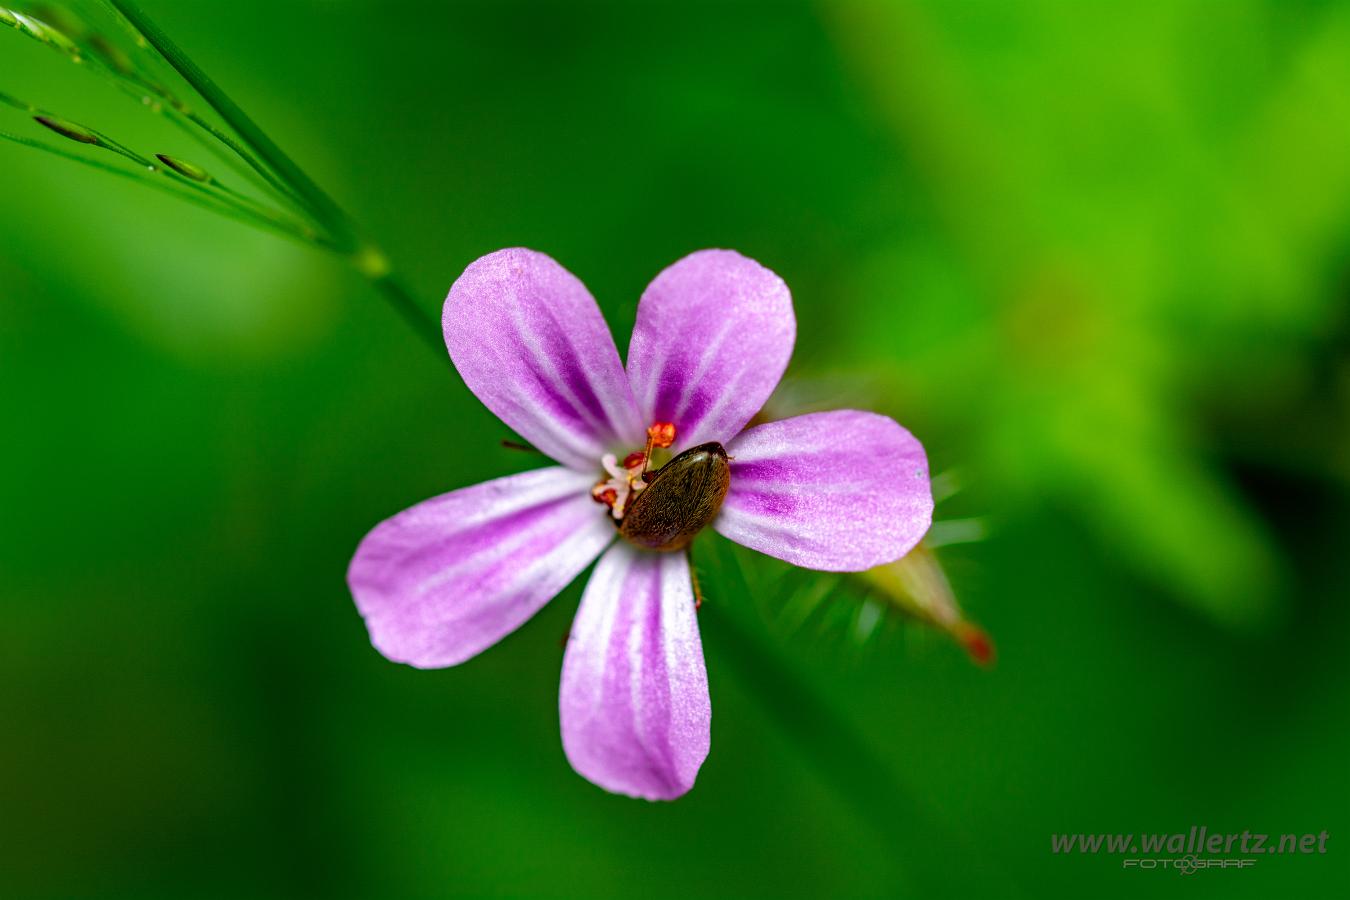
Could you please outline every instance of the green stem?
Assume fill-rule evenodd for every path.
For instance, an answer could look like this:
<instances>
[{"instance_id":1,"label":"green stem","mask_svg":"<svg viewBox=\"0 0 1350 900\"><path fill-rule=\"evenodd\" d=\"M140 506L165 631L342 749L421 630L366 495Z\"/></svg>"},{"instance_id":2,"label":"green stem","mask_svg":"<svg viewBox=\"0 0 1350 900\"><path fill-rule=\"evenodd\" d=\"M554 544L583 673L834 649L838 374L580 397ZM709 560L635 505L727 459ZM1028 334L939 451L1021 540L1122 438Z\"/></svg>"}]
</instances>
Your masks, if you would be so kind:
<instances>
[{"instance_id":1,"label":"green stem","mask_svg":"<svg viewBox=\"0 0 1350 900\"><path fill-rule=\"evenodd\" d=\"M201 145L210 149L214 156L226 160L231 167L287 205L293 205L305 211L307 216L312 216L294 190L254 156L246 146L205 118L190 109L162 84L164 56L156 52L147 39L112 0L101 0L121 27L129 34L140 51L131 71L125 73L105 67L119 88L133 96L144 97L152 94L160 99L154 108L192 136ZM142 70L139 63L143 59L150 68ZM315 219L314 225L323 226Z\"/></svg>"},{"instance_id":2,"label":"green stem","mask_svg":"<svg viewBox=\"0 0 1350 900\"><path fill-rule=\"evenodd\" d=\"M210 122L192 111L178 108L173 97L164 97L150 106L151 111L163 117L217 159L221 160L236 173L281 203L299 209L309 218L309 214L291 190L263 167L245 148ZM113 70L104 68L114 83L123 93L135 98L145 98L147 89L159 96L163 93L135 76L122 76Z\"/></svg>"},{"instance_id":3,"label":"green stem","mask_svg":"<svg viewBox=\"0 0 1350 900\"><path fill-rule=\"evenodd\" d=\"M206 183L179 177L153 161L98 131L81 125L81 130L93 139L82 143L119 155L132 162L140 172L166 176L172 182L183 188L184 196L195 194L207 195L224 207L231 207L236 217L265 227L274 228L291 236L332 249L331 241L316 234L307 226L296 222L213 179ZM0 91L0 103L17 109L41 122L43 118L61 120L52 112ZM84 161L106 171L122 171L72 153L58 151L50 146L13 135L5 135L6 139L27 146L52 152L65 158Z\"/></svg>"},{"instance_id":4,"label":"green stem","mask_svg":"<svg viewBox=\"0 0 1350 900\"><path fill-rule=\"evenodd\" d=\"M131 0L106 0L146 42L164 58L261 159L260 173L271 179L270 168L279 177L285 189L294 193L301 203L331 234L342 252L428 344L444 359L444 349L435 317L421 307L400 280L393 276L383 262L383 254L368 241L347 214L204 72ZM368 265L370 259L380 259L380 265ZM246 159L253 158L240 148L239 153Z\"/></svg>"},{"instance_id":5,"label":"green stem","mask_svg":"<svg viewBox=\"0 0 1350 900\"><path fill-rule=\"evenodd\" d=\"M341 253L341 249L325 234L319 234L306 222L301 224L269 207L259 203L252 198L222 183L212 177L206 184L198 184L197 187L217 191L230 202L252 214L272 222L278 227L292 231L302 239L334 252Z\"/></svg>"},{"instance_id":6,"label":"green stem","mask_svg":"<svg viewBox=\"0 0 1350 900\"><path fill-rule=\"evenodd\" d=\"M235 171L246 175L251 181L271 194L274 198L303 210L307 216L311 215L292 189L274 176L263 166L237 141L198 114L191 111L181 112L170 107L164 107L172 111L164 114L187 134L193 135L200 145L210 148L211 144L203 134L212 138L227 149L229 153L214 152L214 156L225 160ZM195 131L192 126L196 126L202 131Z\"/></svg>"},{"instance_id":7,"label":"green stem","mask_svg":"<svg viewBox=\"0 0 1350 900\"><path fill-rule=\"evenodd\" d=\"M450 362L441 333L441 325L431 313L417 303L414 297L401 280L391 273L376 275L363 272L377 290L394 308L400 316L433 351L440 360Z\"/></svg>"},{"instance_id":8,"label":"green stem","mask_svg":"<svg viewBox=\"0 0 1350 900\"><path fill-rule=\"evenodd\" d=\"M75 57L77 61L99 72L117 89L147 106L151 111L166 118L216 158L228 165L237 173L284 204L298 205L297 199L289 189L263 168L237 141L191 111L165 88L134 68L126 70L111 65L99 52L91 52ZM121 26L133 36L139 49L147 46L129 22L104 0ZM145 57L155 59L154 55L146 52Z\"/></svg>"},{"instance_id":9,"label":"green stem","mask_svg":"<svg viewBox=\"0 0 1350 900\"><path fill-rule=\"evenodd\" d=\"M338 244L350 252L357 253L362 243L358 231L350 219L332 199L259 128L245 112L204 72L131 0L107 0L213 109L242 140L258 154L263 168L272 170L280 180L293 189L302 203L332 234Z\"/></svg>"},{"instance_id":10,"label":"green stem","mask_svg":"<svg viewBox=\"0 0 1350 900\"><path fill-rule=\"evenodd\" d=\"M102 172L127 178L138 183L164 192L176 198L199 206L237 221L257 227L264 227L282 236L306 243L312 244L313 240L296 230L269 220L263 220L246 211L224 202L218 197L185 189L186 182L151 173L145 168L138 166L132 169L122 168L25 137L0 131L0 139L79 163Z\"/></svg>"}]
</instances>

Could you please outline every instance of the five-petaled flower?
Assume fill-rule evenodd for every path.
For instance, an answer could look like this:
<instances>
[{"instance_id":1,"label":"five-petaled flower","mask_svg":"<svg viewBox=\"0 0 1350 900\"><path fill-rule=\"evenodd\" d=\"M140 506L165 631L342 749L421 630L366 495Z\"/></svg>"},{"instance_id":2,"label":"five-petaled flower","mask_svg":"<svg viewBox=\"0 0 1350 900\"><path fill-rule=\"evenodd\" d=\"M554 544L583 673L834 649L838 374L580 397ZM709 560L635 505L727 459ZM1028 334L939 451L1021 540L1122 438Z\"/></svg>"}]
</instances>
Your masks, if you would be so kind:
<instances>
[{"instance_id":1,"label":"five-petaled flower","mask_svg":"<svg viewBox=\"0 0 1350 900\"><path fill-rule=\"evenodd\" d=\"M674 799L690 789L709 748L711 711L686 545L703 524L748 547L812 570L859 571L903 557L926 532L933 512L926 457L919 442L891 418L854 409L810 414L744 429L775 388L788 363L797 331L789 290L773 272L733 251L704 250L685 257L660 273L641 296L625 369L598 306L581 282L547 255L524 249L505 249L476 260L452 286L444 306L443 329L450 356L467 385L504 423L560 464L494 480L427 500L378 525L359 545L348 571L349 585L375 645L388 659L427 669L461 664L516 629L598 558L565 647L560 690L561 733L567 758L578 773L610 791L651 799ZM675 459L661 468L652 458L663 445Z\"/></svg>"}]
</instances>

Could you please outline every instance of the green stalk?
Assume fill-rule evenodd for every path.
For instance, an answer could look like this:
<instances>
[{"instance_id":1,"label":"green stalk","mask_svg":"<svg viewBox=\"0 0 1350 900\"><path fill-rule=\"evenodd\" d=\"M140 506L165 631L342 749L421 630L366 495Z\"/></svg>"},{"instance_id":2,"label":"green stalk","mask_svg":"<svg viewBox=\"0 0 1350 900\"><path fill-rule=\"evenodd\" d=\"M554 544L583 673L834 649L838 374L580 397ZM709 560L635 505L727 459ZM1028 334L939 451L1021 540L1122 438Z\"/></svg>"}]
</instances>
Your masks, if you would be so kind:
<instances>
[{"instance_id":1,"label":"green stalk","mask_svg":"<svg viewBox=\"0 0 1350 900\"><path fill-rule=\"evenodd\" d=\"M244 221L274 229L293 237L332 250L336 249L328 238L320 236L307 226L297 223L276 211L261 205L208 176L204 179L190 179L142 155L96 130L63 120L51 112L0 92L0 102L27 112L45 126L83 144L111 152L128 160L140 170L160 175L184 188L185 195L198 194L208 197L226 207ZM77 133L71 133L68 129L76 129Z\"/></svg>"},{"instance_id":2,"label":"green stalk","mask_svg":"<svg viewBox=\"0 0 1350 900\"><path fill-rule=\"evenodd\" d=\"M291 188L268 173L237 141L195 112L179 110L170 105L165 107L164 115L184 132L192 136L203 147L211 148L215 156L225 160L235 170L282 202L297 206L308 215L308 211ZM207 137L212 138L231 152L220 153ZM195 131L193 126L201 130Z\"/></svg>"},{"instance_id":3,"label":"green stalk","mask_svg":"<svg viewBox=\"0 0 1350 900\"><path fill-rule=\"evenodd\" d=\"M309 214L288 187L265 170L239 142L193 111L178 108L171 98L155 102L149 109L165 118L196 143L229 166L232 170L281 203L299 208L308 218ZM123 76L113 70L104 68L116 87L129 96L139 98L147 96L146 91L157 93L149 83L140 80L138 76Z\"/></svg>"},{"instance_id":4,"label":"green stalk","mask_svg":"<svg viewBox=\"0 0 1350 900\"><path fill-rule=\"evenodd\" d=\"M279 225L269 220L261 220L243 210L223 202L217 197L184 189L181 181L165 177L141 167L129 169L116 166L25 137L0 131L0 139L79 163L102 172L127 178L138 183L164 192L178 199L183 200L240 222L258 227L263 227L284 237L310 244L312 240L296 230Z\"/></svg>"},{"instance_id":5,"label":"green stalk","mask_svg":"<svg viewBox=\"0 0 1350 900\"><path fill-rule=\"evenodd\" d=\"M153 112L164 117L236 172L283 203L297 205L297 199L284 185L266 173L237 141L194 113L163 87L133 68L125 69L115 67L99 51L76 53L66 51L65 55L74 61L99 72L118 90L143 103ZM114 16L126 31L135 35L135 31L126 20L113 10ZM146 49L145 41L137 36L137 48ZM51 27L48 36L62 34ZM45 43L54 43L48 38L36 37ZM61 44L52 44L59 50L65 50ZM152 54L147 53L147 58L156 59ZM151 102L152 95L158 99Z\"/></svg>"},{"instance_id":6,"label":"green stalk","mask_svg":"<svg viewBox=\"0 0 1350 900\"><path fill-rule=\"evenodd\" d=\"M264 168L269 168L287 185L294 190L302 204L332 232L338 243L352 253L358 252L361 246L357 229L345 213L276 143L204 72L131 0L108 0L111 4L221 117L259 157Z\"/></svg>"},{"instance_id":7,"label":"green stalk","mask_svg":"<svg viewBox=\"0 0 1350 900\"><path fill-rule=\"evenodd\" d=\"M391 272L386 272L381 275L367 275L371 283L394 308L399 315L428 347L436 354L437 358L446 363L450 362L442 334L441 324L435 316L417 303L411 293L398 277Z\"/></svg>"},{"instance_id":8,"label":"green stalk","mask_svg":"<svg viewBox=\"0 0 1350 900\"><path fill-rule=\"evenodd\" d=\"M132 71L124 73L105 67L119 88L133 96L142 97L153 94L160 99L154 110L167 117L201 144L210 147L214 155L227 161L230 166L285 203L300 207L308 216L314 216L292 187L282 180L234 137L190 109L154 79L161 77L157 72ZM160 70L166 57L154 47L113 0L102 0L117 22L131 37L153 69ZM229 153L220 153L222 145ZM315 218L314 224L323 227ZM217 142L213 147L210 138Z\"/></svg>"},{"instance_id":9,"label":"green stalk","mask_svg":"<svg viewBox=\"0 0 1350 900\"><path fill-rule=\"evenodd\" d=\"M403 283L391 273L384 253L364 236L347 214L204 72L131 0L105 0L216 112L261 159L260 174L270 178L273 171L302 204L330 233L351 264L393 305L400 315L444 359L444 350L437 318L421 307Z\"/></svg>"}]
</instances>

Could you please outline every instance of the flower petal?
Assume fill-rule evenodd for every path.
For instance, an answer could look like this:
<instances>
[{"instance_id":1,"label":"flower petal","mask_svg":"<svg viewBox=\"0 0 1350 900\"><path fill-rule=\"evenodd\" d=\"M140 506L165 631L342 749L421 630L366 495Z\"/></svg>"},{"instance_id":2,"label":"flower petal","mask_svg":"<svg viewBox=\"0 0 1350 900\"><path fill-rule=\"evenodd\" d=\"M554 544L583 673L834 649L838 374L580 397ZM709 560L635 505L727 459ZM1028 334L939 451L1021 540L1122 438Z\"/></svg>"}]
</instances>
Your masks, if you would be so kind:
<instances>
[{"instance_id":1,"label":"flower petal","mask_svg":"<svg viewBox=\"0 0 1350 900\"><path fill-rule=\"evenodd\" d=\"M684 553L650 553L619 542L600 559L586 589L565 651L560 694L560 715L564 750L575 771L609 791L649 799L673 799L689 791L709 750L711 709L688 564Z\"/></svg>"},{"instance_id":2,"label":"flower petal","mask_svg":"<svg viewBox=\"0 0 1350 900\"><path fill-rule=\"evenodd\" d=\"M628 372L644 422L673 422L677 429L676 451L708 441L728 442L759 411L777 385L789 361L797 329L788 287L778 276L755 261L728 250L702 250L685 257L661 272L642 295L627 358Z\"/></svg>"},{"instance_id":3,"label":"flower petal","mask_svg":"<svg viewBox=\"0 0 1350 900\"><path fill-rule=\"evenodd\" d=\"M844 410L805 415L757 426L736 437L727 448L732 460L730 488L714 528L723 535L753 549L806 568L831 571L859 571L901 558L919 541L930 526L933 507L926 455L920 442L892 419L871 412Z\"/></svg>"},{"instance_id":4,"label":"flower petal","mask_svg":"<svg viewBox=\"0 0 1350 900\"><path fill-rule=\"evenodd\" d=\"M467 660L520 626L591 563L615 537L615 529L587 494L592 478L564 468L552 467L501 478L427 500L381 523L362 540L348 569L348 583L376 648L389 659L422 668L451 666Z\"/></svg>"},{"instance_id":5,"label":"flower petal","mask_svg":"<svg viewBox=\"0 0 1350 900\"><path fill-rule=\"evenodd\" d=\"M443 309L443 332L450 356L469 389L504 423L553 459L571 467L593 471L605 450L641 442L644 432L618 352L598 306L581 282L547 255L522 248L499 250L472 263L452 286Z\"/></svg>"}]
</instances>

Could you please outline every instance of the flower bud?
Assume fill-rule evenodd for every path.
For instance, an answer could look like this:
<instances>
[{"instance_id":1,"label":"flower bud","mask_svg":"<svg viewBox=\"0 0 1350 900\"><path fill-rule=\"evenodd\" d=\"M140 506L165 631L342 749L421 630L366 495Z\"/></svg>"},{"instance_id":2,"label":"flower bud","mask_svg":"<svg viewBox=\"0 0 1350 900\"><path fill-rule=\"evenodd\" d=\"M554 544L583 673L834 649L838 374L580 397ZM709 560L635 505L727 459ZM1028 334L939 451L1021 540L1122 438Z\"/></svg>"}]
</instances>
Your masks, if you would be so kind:
<instances>
[{"instance_id":1,"label":"flower bud","mask_svg":"<svg viewBox=\"0 0 1350 900\"><path fill-rule=\"evenodd\" d=\"M35 121L56 133L71 140L81 143L97 145L102 141L96 133L79 125L54 116L40 115L33 117Z\"/></svg>"},{"instance_id":2,"label":"flower bud","mask_svg":"<svg viewBox=\"0 0 1350 900\"><path fill-rule=\"evenodd\" d=\"M168 168L181 175L194 181L205 183L211 181L211 176L206 170L192 163L177 159L164 154L156 154L156 158Z\"/></svg>"},{"instance_id":3,"label":"flower bud","mask_svg":"<svg viewBox=\"0 0 1350 900\"><path fill-rule=\"evenodd\" d=\"M891 605L902 613L945 632L959 642L973 661L982 666L992 665L995 655L993 642L985 631L967 620L958 603L943 569L934 552L926 542L922 542L900 560L865 571L859 575L880 591Z\"/></svg>"}]
</instances>

